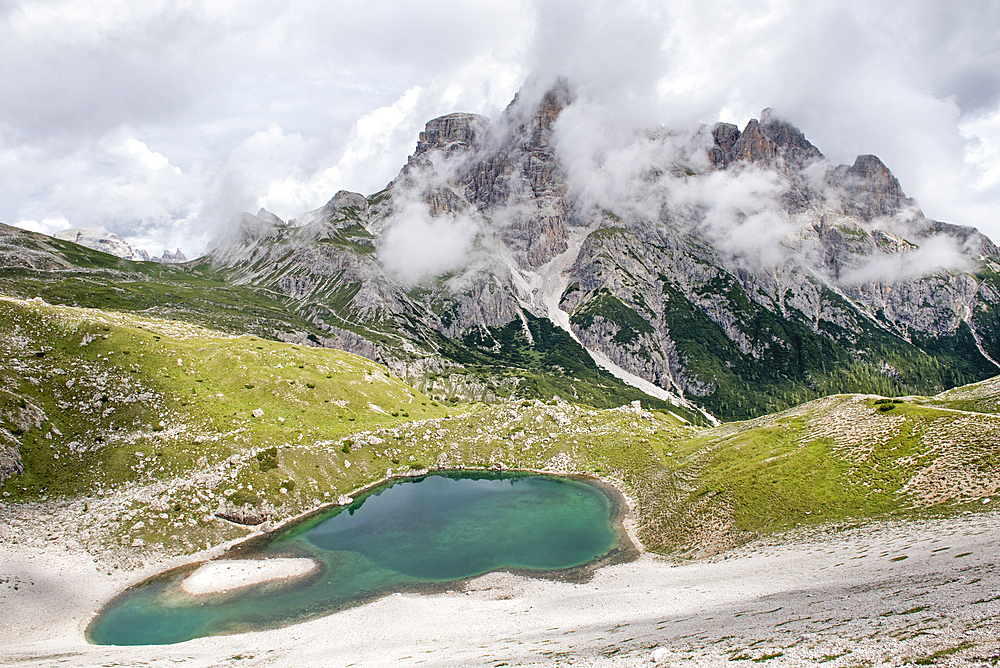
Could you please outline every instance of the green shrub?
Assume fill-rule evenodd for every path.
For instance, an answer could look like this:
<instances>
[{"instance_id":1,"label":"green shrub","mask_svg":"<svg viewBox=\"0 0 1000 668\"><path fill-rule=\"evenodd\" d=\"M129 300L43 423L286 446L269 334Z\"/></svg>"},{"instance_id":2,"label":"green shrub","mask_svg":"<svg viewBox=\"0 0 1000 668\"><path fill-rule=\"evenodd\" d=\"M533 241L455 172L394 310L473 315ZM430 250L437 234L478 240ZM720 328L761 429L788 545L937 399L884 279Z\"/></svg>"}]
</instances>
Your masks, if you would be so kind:
<instances>
[{"instance_id":1,"label":"green shrub","mask_svg":"<svg viewBox=\"0 0 1000 668\"><path fill-rule=\"evenodd\" d=\"M260 499L244 490L237 490L234 494L229 497L231 503L236 506L250 505L255 507L260 505Z\"/></svg>"},{"instance_id":2,"label":"green shrub","mask_svg":"<svg viewBox=\"0 0 1000 668\"><path fill-rule=\"evenodd\" d=\"M257 453L256 457L258 461L259 471L264 472L278 468L277 447L272 447Z\"/></svg>"}]
</instances>

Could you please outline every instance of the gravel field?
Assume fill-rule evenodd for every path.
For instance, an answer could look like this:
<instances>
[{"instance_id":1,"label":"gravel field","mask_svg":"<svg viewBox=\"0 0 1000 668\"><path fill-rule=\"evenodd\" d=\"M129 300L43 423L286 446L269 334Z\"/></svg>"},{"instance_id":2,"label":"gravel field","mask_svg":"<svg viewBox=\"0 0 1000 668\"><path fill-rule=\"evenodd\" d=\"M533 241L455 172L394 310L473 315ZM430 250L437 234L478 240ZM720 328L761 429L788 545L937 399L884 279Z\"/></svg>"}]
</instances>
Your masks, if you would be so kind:
<instances>
[{"instance_id":1,"label":"gravel field","mask_svg":"<svg viewBox=\"0 0 1000 668\"><path fill-rule=\"evenodd\" d=\"M911 665L995 666L1000 660L1000 514L995 511L923 521L903 521L808 528L758 541L712 558L677 565L647 552L634 562L602 568L587 583L570 583L494 573L467 582L450 592L432 595L399 594L303 624L276 630L200 639L169 646L109 647L88 645L82 632L96 609L128 585L169 566L219 555L221 547L189 558L165 559L148 553L142 566L134 557L117 559L112 551L97 556L59 542L0 541L0 664L26 666L175 666L373 666L426 664L438 666L563 665L612 666L852 666Z\"/></svg>"}]
</instances>

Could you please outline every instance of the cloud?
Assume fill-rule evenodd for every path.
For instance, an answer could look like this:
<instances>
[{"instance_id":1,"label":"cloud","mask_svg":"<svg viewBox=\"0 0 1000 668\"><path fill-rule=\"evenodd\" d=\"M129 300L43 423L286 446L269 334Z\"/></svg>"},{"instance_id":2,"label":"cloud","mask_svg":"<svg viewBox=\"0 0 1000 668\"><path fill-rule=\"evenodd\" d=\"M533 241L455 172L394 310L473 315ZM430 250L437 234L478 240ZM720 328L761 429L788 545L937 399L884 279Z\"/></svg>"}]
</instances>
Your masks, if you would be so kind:
<instances>
[{"instance_id":1,"label":"cloud","mask_svg":"<svg viewBox=\"0 0 1000 668\"><path fill-rule=\"evenodd\" d=\"M797 231L797 226L777 205L778 200L789 186L776 172L749 167L715 172L709 168L707 150L714 144L709 129L698 125L682 129L651 128L643 131L622 124L616 110L586 98L580 98L561 114L555 128L555 140L561 163L566 173L570 197L582 211L609 211L626 220L642 220L658 223L665 207L677 218L670 225L688 224L697 227L719 250L748 264L772 267L789 260L788 237Z\"/></svg>"},{"instance_id":2,"label":"cloud","mask_svg":"<svg viewBox=\"0 0 1000 668\"><path fill-rule=\"evenodd\" d=\"M699 231L719 252L751 269L773 268L790 264L817 266L815 242L808 227L820 220L808 211L793 217L782 208L781 199L791 185L779 172L747 164L716 171L709 167L707 151L714 143L708 126L640 131L623 122L617 111L586 97L580 96L561 114L555 126L554 138L561 164L566 173L569 196L586 221L608 210L626 221L647 221L673 228L662 232L669 238L684 233L685 226ZM899 254L874 253L842 272L840 280L847 285L875 281L893 282L942 271L965 271L974 269L968 254L951 239L925 239L917 249ZM830 181L831 162L820 158L806 167L803 174L815 193L826 200L828 210L838 210L845 192ZM876 221L879 226L894 228L905 238L921 238L908 223L916 214L908 208L889 220ZM985 160L994 144L983 142L980 149ZM979 131L989 136L991 119L985 119Z\"/></svg>"},{"instance_id":3,"label":"cloud","mask_svg":"<svg viewBox=\"0 0 1000 668\"><path fill-rule=\"evenodd\" d=\"M69 221L65 218L54 218L44 219L40 221L36 220L20 220L14 223L14 226L33 232L44 234L51 236L58 232L69 228Z\"/></svg>"},{"instance_id":4,"label":"cloud","mask_svg":"<svg viewBox=\"0 0 1000 668\"><path fill-rule=\"evenodd\" d=\"M973 186L980 188L988 189L1000 185L1000 110L988 115L968 121L962 125L962 133L969 142L966 148L966 161L977 166L980 173L979 179Z\"/></svg>"},{"instance_id":5,"label":"cloud","mask_svg":"<svg viewBox=\"0 0 1000 668\"><path fill-rule=\"evenodd\" d=\"M877 153L931 217L975 226L1000 239L994 120L1000 110L1000 6L990 0L971 0L959 9L944 0L845 1L769 0L752 4L723 0L628 0L489 0L479 3L439 0L424 3L302 0L281 5L260 0L171 1L23 0L0 4L0 220L39 220L61 216L78 226L108 215L84 212L84 203L112 210L111 228L125 238L156 238L195 255L203 246L201 230L227 220L245 205L265 205L288 217L320 205L341 188L371 193L394 177L427 119L460 109L496 117L530 73L543 82L567 75L587 98L604 108L628 143L634 130L661 125L669 129L724 120L742 125L767 105L778 109L835 162L849 163L860 153ZM106 146L126 135L166 159L179 177L148 164L133 172L137 159L109 158Z\"/></svg>"},{"instance_id":6,"label":"cloud","mask_svg":"<svg viewBox=\"0 0 1000 668\"><path fill-rule=\"evenodd\" d=\"M0 24L0 167L8 157L0 205L0 220L39 220L54 210L75 225L92 225L99 216L52 194L59 189L80 191L84 186L61 186L71 175L101 200L120 198L116 183L129 182L129 195L120 202L133 208L107 226L127 239L152 237L196 255L211 234L202 234L256 203L279 210L285 218L322 204L338 189L377 190L393 177L413 147L423 123L460 105L495 113L504 107L523 76L514 57L527 33L524 4L504 2L458 3L443 0L420 4L349 2L333 4L309 0L280 6L260 0L177 3L155 0L139 5L118 0L25 0L4 5ZM115 141L124 132L167 159L188 182L184 192L168 188L186 202L171 220L161 219L142 202L156 202L160 186L150 181L144 199L135 195L140 186L120 159L107 162L102 144ZM395 108L403 117L384 118Z\"/></svg>"},{"instance_id":7,"label":"cloud","mask_svg":"<svg viewBox=\"0 0 1000 668\"><path fill-rule=\"evenodd\" d=\"M449 156L439 151L429 151L408 165L407 171L394 181L391 213L382 226L379 240L378 257L388 272L404 283L413 285L463 269L472 262L477 241L480 236L482 220L473 207L463 208L464 202L450 188L454 175L466 158L461 155ZM431 201L435 206L432 212Z\"/></svg>"},{"instance_id":8,"label":"cloud","mask_svg":"<svg viewBox=\"0 0 1000 668\"><path fill-rule=\"evenodd\" d=\"M0 182L0 198L10 201L34 194L9 220L38 221L66 221L64 227L92 227L103 228L125 237L178 229L196 215L200 200L197 180L185 175L164 156L154 151L125 129L76 146L68 152L65 142L54 141L40 146L0 147L0 167L12 177ZM36 197L40 191L45 197Z\"/></svg>"},{"instance_id":9,"label":"cloud","mask_svg":"<svg viewBox=\"0 0 1000 668\"><path fill-rule=\"evenodd\" d=\"M469 260L478 230L477 222L469 216L448 214L436 217L431 216L427 206L412 201L398 211L385 229L379 251L379 258L388 271L406 284L416 284L463 268Z\"/></svg>"},{"instance_id":10,"label":"cloud","mask_svg":"<svg viewBox=\"0 0 1000 668\"><path fill-rule=\"evenodd\" d=\"M911 251L895 254L876 254L864 260L861 265L842 273L839 281L845 285L853 285L876 282L891 283L909 280L941 272L968 271L974 269L974 264L955 240L944 236L937 236L922 241L918 247Z\"/></svg>"}]
</instances>

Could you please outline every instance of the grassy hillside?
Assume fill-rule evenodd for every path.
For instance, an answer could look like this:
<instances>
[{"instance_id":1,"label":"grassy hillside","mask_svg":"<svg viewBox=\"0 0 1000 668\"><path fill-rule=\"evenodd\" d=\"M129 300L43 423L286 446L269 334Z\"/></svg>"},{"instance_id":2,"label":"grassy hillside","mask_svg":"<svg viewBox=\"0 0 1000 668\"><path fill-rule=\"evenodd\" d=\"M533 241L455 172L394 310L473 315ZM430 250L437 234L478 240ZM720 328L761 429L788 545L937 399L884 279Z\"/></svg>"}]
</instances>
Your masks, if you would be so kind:
<instances>
[{"instance_id":1,"label":"grassy hillside","mask_svg":"<svg viewBox=\"0 0 1000 668\"><path fill-rule=\"evenodd\" d=\"M679 556L709 555L759 535L805 523L841 521L960 508L981 508L1000 485L998 382L989 381L929 398L888 399L847 394L818 400L779 414L709 429L697 428L668 413L631 406L601 410L556 400L444 406L412 389L381 366L349 354L230 335L188 324L131 314L1 298L0 307L0 445L17 445L26 470L0 486L5 504L44 502L74 515L73 530L87 546L159 544L169 552L191 551L240 534L244 530L213 515L221 510L246 509L276 520L306 510L383 477L435 467L490 466L598 474L615 480L635 500L639 536L650 549Z\"/></svg>"},{"instance_id":2,"label":"grassy hillside","mask_svg":"<svg viewBox=\"0 0 1000 668\"><path fill-rule=\"evenodd\" d=\"M710 543L717 549L735 545L753 535L781 530L802 523L862 520L875 517L987 507L1000 486L1000 456L995 445L1000 437L1000 416L993 413L962 413L936 406L940 398L889 399L863 395L839 395L813 401L796 408L759 419L704 430L670 444L661 459L669 473L658 488L644 518L648 542L667 552L686 552Z\"/></svg>"},{"instance_id":3,"label":"grassy hillside","mask_svg":"<svg viewBox=\"0 0 1000 668\"><path fill-rule=\"evenodd\" d=\"M39 297L50 303L157 315L230 332L249 333L273 338L274 332L296 330L320 335L323 331L289 309L282 296L242 285L232 285L208 263L175 265L128 261L72 243L0 224L0 293L23 299Z\"/></svg>"},{"instance_id":4,"label":"grassy hillside","mask_svg":"<svg viewBox=\"0 0 1000 668\"><path fill-rule=\"evenodd\" d=\"M259 284L247 285L234 278L233 272L215 268L209 262L195 261L179 265L127 261L86 247L0 224L0 293L25 300L38 297L52 304L93 308L182 321L230 333L253 335L268 339L296 340L320 344L331 334L317 322L345 330L382 347L383 359L393 358L416 369L412 380L441 400L523 397L549 399L558 395L595 406L608 407L651 398L598 367L579 343L548 321L527 316L532 339L527 339L520 321L477 335L448 339L411 313L404 318L405 326L383 313L363 323L352 313L351 300L362 286L352 282L301 301ZM362 228L342 229L329 244L354 247ZM662 402L658 404L692 421L703 420L701 414Z\"/></svg>"}]
</instances>

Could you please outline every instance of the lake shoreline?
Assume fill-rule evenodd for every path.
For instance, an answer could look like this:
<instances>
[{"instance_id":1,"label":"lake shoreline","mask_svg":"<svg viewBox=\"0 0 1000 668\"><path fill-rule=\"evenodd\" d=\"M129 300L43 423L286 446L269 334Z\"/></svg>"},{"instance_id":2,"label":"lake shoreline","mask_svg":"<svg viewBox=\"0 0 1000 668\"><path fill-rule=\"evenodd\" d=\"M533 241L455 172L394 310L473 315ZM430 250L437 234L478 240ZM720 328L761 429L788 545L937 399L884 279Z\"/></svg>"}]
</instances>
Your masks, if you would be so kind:
<instances>
[{"instance_id":1,"label":"lake shoreline","mask_svg":"<svg viewBox=\"0 0 1000 668\"><path fill-rule=\"evenodd\" d=\"M1000 654L1000 581L995 545L1000 544L1000 514L996 511L924 520L874 521L861 526L810 527L764 538L712 558L677 564L648 553L631 562L600 568L587 583L527 578L507 573L490 573L444 593L387 595L369 603L283 629L195 639L174 645L121 647L89 645L72 622L124 581L140 575L99 572L89 556L47 546L4 549L2 568L33 562L34 572L53 571L62 589L42 591L43 582L4 595L3 603L19 613L0 626L0 663L48 667L71 655L73 665L92 668L106 663L169 662L196 668L215 666L238 654L244 666L318 666L353 663L360 668L411 665L418 657L438 666L554 665L560 654L599 668L651 665L654 657L666 665L733 668L767 656L771 668L810 665L838 668L849 665L895 663L964 646L952 658ZM27 634L28 625L45 626Z\"/></svg>"},{"instance_id":2,"label":"lake shoreline","mask_svg":"<svg viewBox=\"0 0 1000 668\"><path fill-rule=\"evenodd\" d=\"M614 551L635 558L647 551L638 535L634 516L636 505L621 483L612 479L584 472L522 468L454 466L437 468L415 469L408 473L399 473L384 477L339 496L347 502L332 501L281 520L274 524L267 523L253 527L247 526L253 533L228 543L224 551L211 558L240 558L241 552L248 549L257 549L261 543L269 542L271 535L341 507L351 505L359 497L387 483L416 479L437 474L457 473L512 474L520 473L579 479L596 486L604 492L612 502L615 514L612 520L620 537L625 539L625 545L620 540ZM512 571L517 573L533 577L546 577L545 571ZM621 563L617 561L597 563L593 568L598 568L609 563ZM574 569L590 567L591 563L602 561L602 556L592 562ZM556 573L553 577L562 577L562 573Z\"/></svg>"},{"instance_id":3,"label":"lake shoreline","mask_svg":"<svg viewBox=\"0 0 1000 668\"><path fill-rule=\"evenodd\" d=\"M446 468L380 481L356 490L350 504L326 504L296 516L233 545L215 559L165 570L115 596L88 625L85 637L98 644L131 644L135 642L182 642L195 636L171 632L169 622L160 631L148 632L137 626L134 633L115 630L132 627L121 611L133 609L137 601L147 601L150 619L167 619L173 609L185 609L192 605L204 612L204 606L221 606L215 635L287 627L371 602L393 593L433 594L464 588L471 581L496 571L524 577L582 583L590 581L597 569L634 560L641 554L631 542L623 524L630 511L628 500L612 485L590 476L542 473L536 471ZM297 544L301 533L324 525L349 507L352 516L364 503L389 491L403 492L405 483L421 483L432 478L442 480L490 481L549 480L544 487L559 497L576 489L593 496L597 514L587 517L587 525L603 532L606 547L596 546L596 556L579 555L584 561L563 557L538 561L527 553L520 558L501 557L499 563L537 563L537 566L504 566L476 572L461 568L452 575L432 575L410 570L408 558L388 570L400 574L385 585L367 584L355 594L300 609L288 607L287 594L279 616L234 612L235 596L250 597L301 586L314 587L317 578L302 576L332 567L321 554ZM544 553L547 532L535 537ZM574 555L574 543L582 534L564 545ZM208 595L204 601L196 602L189 595ZM517 516L533 518L527 508ZM387 544L385 555L393 554L394 546ZM539 508L546 508L544 497L538 497ZM354 550L338 542L337 550ZM525 526L523 536L531 535L531 526ZM517 525L518 520L511 516L509 526ZM344 572L345 584L354 576ZM559 534L559 527L552 525L553 535ZM444 552L437 561L449 561ZM413 526L407 526L406 533L413 533ZM506 484L494 489L511 489Z\"/></svg>"}]
</instances>

